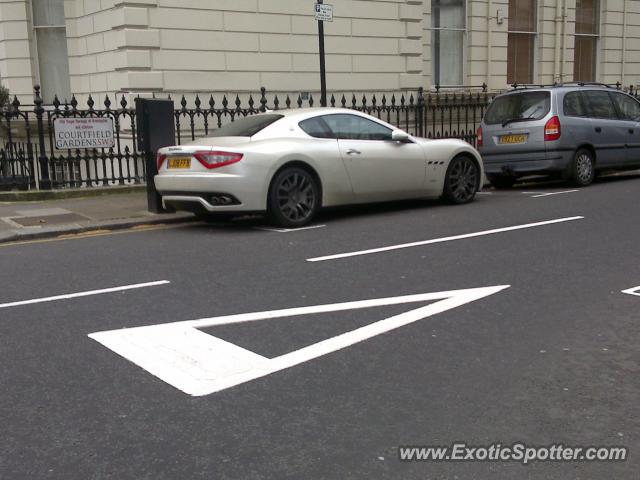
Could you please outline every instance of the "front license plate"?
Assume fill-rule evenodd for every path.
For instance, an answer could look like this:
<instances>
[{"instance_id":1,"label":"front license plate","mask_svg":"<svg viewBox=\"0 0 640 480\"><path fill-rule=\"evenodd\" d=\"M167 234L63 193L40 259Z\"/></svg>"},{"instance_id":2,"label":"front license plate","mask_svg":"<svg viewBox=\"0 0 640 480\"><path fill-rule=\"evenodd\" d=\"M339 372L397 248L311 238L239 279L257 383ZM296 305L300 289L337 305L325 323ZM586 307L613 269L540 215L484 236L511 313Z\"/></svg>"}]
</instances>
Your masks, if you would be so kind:
<instances>
[{"instance_id":1,"label":"front license plate","mask_svg":"<svg viewBox=\"0 0 640 480\"><path fill-rule=\"evenodd\" d=\"M519 134L515 135L511 134L513 135L505 135L500 137L499 139L499 143L502 144L518 144L525 143L527 138L527 134Z\"/></svg>"},{"instance_id":2,"label":"front license plate","mask_svg":"<svg viewBox=\"0 0 640 480\"><path fill-rule=\"evenodd\" d=\"M191 157L174 157L168 159L168 169L186 169L190 168L191 162Z\"/></svg>"}]
</instances>

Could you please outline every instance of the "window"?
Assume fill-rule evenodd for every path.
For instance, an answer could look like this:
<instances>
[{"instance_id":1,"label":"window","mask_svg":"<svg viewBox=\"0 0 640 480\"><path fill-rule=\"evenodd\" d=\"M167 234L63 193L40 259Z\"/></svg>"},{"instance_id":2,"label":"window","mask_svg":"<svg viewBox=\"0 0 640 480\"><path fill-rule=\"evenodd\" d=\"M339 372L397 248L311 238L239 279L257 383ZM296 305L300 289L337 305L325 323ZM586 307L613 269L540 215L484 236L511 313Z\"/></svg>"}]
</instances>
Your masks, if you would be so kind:
<instances>
[{"instance_id":1,"label":"window","mask_svg":"<svg viewBox=\"0 0 640 480\"><path fill-rule=\"evenodd\" d=\"M514 83L525 84L533 83L533 74L535 39L537 31L536 24L536 0L509 0L509 25L507 55L508 59L507 68L507 81L510 85Z\"/></svg>"},{"instance_id":2,"label":"window","mask_svg":"<svg viewBox=\"0 0 640 480\"><path fill-rule=\"evenodd\" d=\"M550 110L550 93L546 91L539 91L537 92L525 92L500 96L495 99L490 105L485 116L485 123L490 124L499 124L509 121L511 122L521 120L538 120L544 118Z\"/></svg>"},{"instance_id":3,"label":"window","mask_svg":"<svg viewBox=\"0 0 640 480\"><path fill-rule=\"evenodd\" d=\"M625 94L621 93L612 93L612 96L614 103L621 118L625 120L640 121L640 103L633 98Z\"/></svg>"},{"instance_id":4,"label":"window","mask_svg":"<svg viewBox=\"0 0 640 480\"><path fill-rule=\"evenodd\" d=\"M254 136L263 129L284 117L283 115L277 114L261 114L240 118L209 133L209 137L225 137L229 136L248 137Z\"/></svg>"},{"instance_id":5,"label":"window","mask_svg":"<svg viewBox=\"0 0 640 480\"><path fill-rule=\"evenodd\" d=\"M465 28L465 0L432 0L432 44L433 82L437 85L446 85L455 86L463 84L463 48Z\"/></svg>"},{"instance_id":6,"label":"window","mask_svg":"<svg viewBox=\"0 0 640 480\"><path fill-rule=\"evenodd\" d=\"M69 69L64 12L64 0L32 0L33 25L34 29L37 54L37 79L41 86L41 95L46 103L51 103L56 93L61 101L71 98L69 75Z\"/></svg>"},{"instance_id":7,"label":"window","mask_svg":"<svg viewBox=\"0 0 640 480\"><path fill-rule=\"evenodd\" d=\"M316 138L336 138L336 137L321 117L315 117L300 122L299 125L302 130L309 135Z\"/></svg>"},{"instance_id":8,"label":"window","mask_svg":"<svg viewBox=\"0 0 640 480\"><path fill-rule=\"evenodd\" d=\"M574 81L596 81L596 74L597 47L599 32L599 0L576 0L576 11L574 63Z\"/></svg>"},{"instance_id":9,"label":"window","mask_svg":"<svg viewBox=\"0 0 640 480\"><path fill-rule=\"evenodd\" d=\"M577 91L566 93L563 102L563 109L564 115L569 116L581 117L585 116L585 109L583 100L581 92Z\"/></svg>"},{"instance_id":10,"label":"window","mask_svg":"<svg viewBox=\"0 0 640 480\"><path fill-rule=\"evenodd\" d=\"M333 132L336 137L340 139L361 140L391 140L392 130L375 122L359 116L347 114L324 115L322 118Z\"/></svg>"},{"instance_id":11,"label":"window","mask_svg":"<svg viewBox=\"0 0 640 480\"><path fill-rule=\"evenodd\" d=\"M587 104L587 110L590 117L605 119L617 119L617 115L611 99L607 91L588 91L583 94Z\"/></svg>"}]
</instances>

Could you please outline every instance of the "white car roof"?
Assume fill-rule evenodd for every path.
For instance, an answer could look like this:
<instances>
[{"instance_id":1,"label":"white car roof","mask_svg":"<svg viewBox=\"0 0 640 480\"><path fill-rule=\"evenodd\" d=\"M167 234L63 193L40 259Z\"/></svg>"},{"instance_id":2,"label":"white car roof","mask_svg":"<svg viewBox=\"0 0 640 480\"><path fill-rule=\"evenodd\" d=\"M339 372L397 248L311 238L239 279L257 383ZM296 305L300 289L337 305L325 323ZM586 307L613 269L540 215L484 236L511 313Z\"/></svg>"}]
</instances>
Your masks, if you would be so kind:
<instances>
[{"instance_id":1,"label":"white car roof","mask_svg":"<svg viewBox=\"0 0 640 480\"><path fill-rule=\"evenodd\" d=\"M355 110L344 108L322 107L313 107L311 108L299 108L279 110L270 110L265 113L278 114L283 115L292 120L300 120L322 114L322 115L342 113L351 114L362 116L367 115Z\"/></svg>"}]
</instances>

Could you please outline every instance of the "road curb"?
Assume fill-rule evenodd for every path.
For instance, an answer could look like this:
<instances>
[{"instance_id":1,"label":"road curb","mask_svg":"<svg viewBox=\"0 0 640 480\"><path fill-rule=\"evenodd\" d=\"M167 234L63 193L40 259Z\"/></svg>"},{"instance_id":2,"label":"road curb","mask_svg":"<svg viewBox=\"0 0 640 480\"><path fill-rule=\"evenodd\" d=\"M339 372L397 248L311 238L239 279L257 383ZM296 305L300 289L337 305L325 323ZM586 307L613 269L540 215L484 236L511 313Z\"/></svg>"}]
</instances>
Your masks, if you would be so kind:
<instances>
[{"instance_id":1,"label":"road curb","mask_svg":"<svg viewBox=\"0 0 640 480\"><path fill-rule=\"evenodd\" d=\"M60 200L76 198L105 196L105 195L141 193L146 191L146 185L134 185L130 186L96 187L77 189L47 190L45 191L38 190L24 191L0 191L0 202L20 202L52 200Z\"/></svg>"},{"instance_id":2,"label":"road curb","mask_svg":"<svg viewBox=\"0 0 640 480\"><path fill-rule=\"evenodd\" d=\"M69 235L80 234L100 230L123 230L139 226L165 225L185 223L191 223L199 221L197 217L190 214L174 214L169 218L164 217L150 218L126 219L113 221L95 222L88 225L68 225L41 231L23 232L13 232L5 237L0 237L0 244L10 243L20 241L26 241L59 237Z\"/></svg>"}]
</instances>

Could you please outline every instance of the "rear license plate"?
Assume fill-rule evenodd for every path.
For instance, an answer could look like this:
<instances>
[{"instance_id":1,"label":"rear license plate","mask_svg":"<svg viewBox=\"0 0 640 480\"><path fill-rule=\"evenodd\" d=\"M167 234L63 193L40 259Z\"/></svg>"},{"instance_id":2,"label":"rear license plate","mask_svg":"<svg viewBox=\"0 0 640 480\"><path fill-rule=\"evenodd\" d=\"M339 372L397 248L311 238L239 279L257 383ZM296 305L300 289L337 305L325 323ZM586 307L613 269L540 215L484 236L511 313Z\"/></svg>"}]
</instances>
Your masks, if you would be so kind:
<instances>
[{"instance_id":1,"label":"rear license plate","mask_svg":"<svg viewBox=\"0 0 640 480\"><path fill-rule=\"evenodd\" d=\"M169 169L186 169L190 168L191 162L191 157L174 157L168 159L168 164L167 164Z\"/></svg>"},{"instance_id":2,"label":"rear license plate","mask_svg":"<svg viewBox=\"0 0 640 480\"><path fill-rule=\"evenodd\" d=\"M518 144L525 143L527 139L527 135L525 134L519 134L515 135L511 134L512 135L504 135L499 138L499 143L502 144Z\"/></svg>"}]
</instances>

